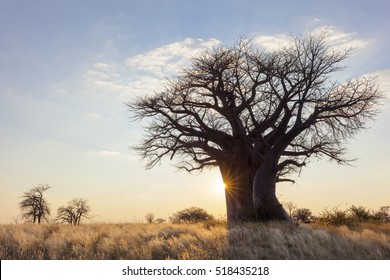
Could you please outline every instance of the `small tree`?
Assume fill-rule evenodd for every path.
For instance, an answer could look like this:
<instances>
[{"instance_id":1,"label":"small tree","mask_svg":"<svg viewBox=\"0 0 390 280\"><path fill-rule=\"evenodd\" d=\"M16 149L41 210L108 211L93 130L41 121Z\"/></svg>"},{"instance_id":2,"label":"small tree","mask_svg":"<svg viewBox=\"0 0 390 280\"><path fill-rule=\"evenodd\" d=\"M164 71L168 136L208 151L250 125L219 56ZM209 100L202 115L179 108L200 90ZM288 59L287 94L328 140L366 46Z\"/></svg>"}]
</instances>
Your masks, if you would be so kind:
<instances>
[{"instance_id":1,"label":"small tree","mask_svg":"<svg viewBox=\"0 0 390 280\"><path fill-rule=\"evenodd\" d=\"M145 215L145 220L148 221L146 222L150 224L154 223L155 217L156 216L152 213L149 213Z\"/></svg>"},{"instance_id":2,"label":"small tree","mask_svg":"<svg viewBox=\"0 0 390 280\"><path fill-rule=\"evenodd\" d=\"M382 222L389 222L390 220L390 206L381 206L378 211L374 214L374 218Z\"/></svg>"},{"instance_id":3,"label":"small tree","mask_svg":"<svg viewBox=\"0 0 390 280\"><path fill-rule=\"evenodd\" d=\"M35 223L40 224L42 220L47 220L47 216L50 215L50 210L49 205L47 201L43 196L46 191L52 187L44 183L34 187L28 191L23 194L22 198L23 200L18 204L22 212L22 219Z\"/></svg>"},{"instance_id":4,"label":"small tree","mask_svg":"<svg viewBox=\"0 0 390 280\"><path fill-rule=\"evenodd\" d=\"M291 219L292 217L293 219L293 215L294 211L298 208L297 207L293 202L289 201L290 202L285 202L283 205L284 207L287 211Z\"/></svg>"},{"instance_id":5,"label":"small tree","mask_svg":"<svg viewBox=\"0 0 390 280\"><path fill-rule=\"evenodd\" d=\"M74 210L73 206L69 205L67 206L62 206L58 208L57 212L57 216L56 220L62 223L67 223L73 225L75 219Z\"/></svg>"},{"instance_id":6,"label":"small tree","mask_svg":"<svg viewBox=\"0 0 390 280\"><path fill-rule=\"evenodd\" d=\"M312 213L310 209L304 208L300 208L296 210L295 210L293 214L294 220L295 218L296 223L299 223L300 221L304 223L308 223L310 222L312 217Z\"/></svg>"},{"instance_id":7,"label":"small tree","mask_svg":"<svg viewBox=\"0 0 390 280\"><path fill-rule=\"evenodd\" d=\"M368 221L371 217L370 210L369 211L366 207L360 206L356 206L352 205L348 210L350 213L352 219L359 222L364 222Z\"/></svg>"},{"instance_id":8,"label":"small tree","mask_svg":"<svg viewBox=\"0 0 390 280\"><path fill-rule=\"evenodd\" d=\"M177 212L170 217L171 222L174 223L196 223L209 221L214 220L214 217L205 210L201 208L197 207L191 207Z\"/></svg>"},{"instance_id":9,"label":"small tree","mask_svg":"<svg viewBox=\"0 0 390 280\"><path fill-rule=\"evenodd\" d=\"M87 219L91 218L88 215L90 211L90 208L88 204L87 205L87 200L80 198L76 199L74 199L70 201L66 207L62 206L58 208L57 213L57 221L59 221L63 223L68 223L72 225L79 225L81 221L82 218L87 218Z\"/></svg>"}]
</instances>

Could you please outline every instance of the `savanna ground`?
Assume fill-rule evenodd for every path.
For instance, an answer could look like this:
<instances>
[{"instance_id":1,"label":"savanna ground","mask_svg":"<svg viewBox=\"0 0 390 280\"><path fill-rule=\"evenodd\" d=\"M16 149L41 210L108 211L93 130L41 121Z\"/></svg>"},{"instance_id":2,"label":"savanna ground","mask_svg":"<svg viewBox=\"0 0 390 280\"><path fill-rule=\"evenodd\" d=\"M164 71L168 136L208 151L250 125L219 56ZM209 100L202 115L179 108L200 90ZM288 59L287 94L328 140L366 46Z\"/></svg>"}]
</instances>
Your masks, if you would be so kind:
<instances>
[{"instance_id":1,"label":"savanna ground","mask_svg":"<svg viewBox=\"0 0 390 280\"><path fill-rule=\"evenodd\" d=\"M274 223L248 223L228 229L225 223L205 224L94 224L76 226L52 224L44 225L0 225L0 259L136 259L305 259L390 259L390 223L364 223L356 225L352 228L345 226L328 226L316 224L307 224L297 225L272 222Z\"/></svg>"}]
</instances>

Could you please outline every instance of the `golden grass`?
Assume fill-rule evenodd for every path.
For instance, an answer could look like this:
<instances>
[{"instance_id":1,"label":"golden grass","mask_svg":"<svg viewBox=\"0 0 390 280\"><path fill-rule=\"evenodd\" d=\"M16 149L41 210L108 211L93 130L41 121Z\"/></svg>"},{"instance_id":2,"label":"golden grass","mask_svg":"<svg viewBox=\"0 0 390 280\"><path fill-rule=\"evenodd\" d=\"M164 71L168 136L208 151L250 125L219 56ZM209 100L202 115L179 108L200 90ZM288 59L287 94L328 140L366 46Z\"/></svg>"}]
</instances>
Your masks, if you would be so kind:
<instances>
[{"instance_id":1,"label":"golden grass","mask_svg":"<svg viewBox=\"0 0 390 280\"><path fill-rule=\"evenodd\" d=\"M202 225L150 224L96 224L76 226L60 225L0 225L0 259L178 259L390 259L390 224L367 224L351 230L346 227L335 227L316 225L302 225L298 226L281 223L271 223L245 224L229 229L224 225L220 224L212 227Z\"/></svg>"}]
</instances>

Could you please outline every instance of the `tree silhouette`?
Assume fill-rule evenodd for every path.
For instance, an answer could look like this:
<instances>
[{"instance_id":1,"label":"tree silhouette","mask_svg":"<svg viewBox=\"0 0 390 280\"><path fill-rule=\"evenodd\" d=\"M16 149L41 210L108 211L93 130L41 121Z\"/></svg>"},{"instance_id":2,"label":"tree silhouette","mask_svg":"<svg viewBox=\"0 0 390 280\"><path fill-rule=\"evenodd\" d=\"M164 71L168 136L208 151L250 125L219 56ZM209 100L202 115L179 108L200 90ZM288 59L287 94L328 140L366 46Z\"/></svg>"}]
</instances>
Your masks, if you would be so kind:
<instances>
[{"instance_id":1,"label":"tree silhouette","mask_svg":"<svg viewBox=\"0 0 390 280\"><path fill-rule=\"evenodd\" d=\"M88 215L90 211L90 208L87 203L87 200L80 198L76 199L74 199L70 201L66 207L64 206L59 207L57 211L57 221L59 221L63 223L67 223L73 225L79 225L81 221L82 218L87 218L87 219L91 218Z\"/></svg>"},{"instance_id":2,"label":"tree silhouette","mask_svg":"<svg viewBox=\"0 0 390 280\"><path fill-rule=\"evenodd\" d=\"M288 214L290 218L293 218L293 214L294 212L297 208L297 207L293 202L289 201L290 202L285 202L283 206L284 206L284 207L287 211Z\"/></svg>"},{"instance_id":3,"label":"tree silhouette","mask_svg":"<svg viewBox=\"0 0 390 280\"><path fill-rule=\"evenodd\" d=\"M367 77L353 78L342 83L332 80L332 74L343 69L341 63L350 55L350 50L340 51L333 48L327 41L326 33L318 35L309 34L303 37L292 37L290 46L274 51L256 49L250 41L242 39L232 47L222 47L207 51L191 59L189 66L183 69L177 77L168 81L164 89L152 95L140 96L128 104L135 120L150 119L145 129L146 133L143 140L134 147L147 162L146 168L151 168L160 162L163 157L175 158L177 167L188 172L214 167L219 167L225 186L227 217L229 223L245 220L291 220L275 195L276 182L291 181L288 175L299 170L308 163L310 158L328 158L340 164L348 163L349 159L345 157L345 142L365 126L366 121L373 118L378 112L379 101L382 96L373 79Z\"/></svg>"},{"instance_id":4,"label":"tree silhouette","mask_svg":"<svg viewBox=\"0 0 390 280\"><path fill-rule=\"evenodd\" d=\"M390 220L390 206L381 206L377 212L374 215L375 218L383 222L389 222Z\"/></svg>"},{"instance_id":5,"label":"tree silhouette","mask_svg":"<svg viewBox=\"0 0 390 280\"><path fill-rule=\"evenodd\" d=\"M296 222L297 223L301 222L300 221L304 223L309 223L312 219L312 213L310 209L304 208L299 208L294 211L293 216Z\"/></svg>"},{"instance_id":6,"label":"tree silhouette","mask_svg":"<svg viewBox=\"0 0 390 280\"><path fill-rule=\"evenodd\" d=\"M151 224L154 223L155 219L155 215L152 213L147 213L145 216L145 221L146 219L147 223Z\"/></svg>"},{"instance_id":7,"label":"tree silhouette","mask_svg":"<svg viewBox=\"0 0 390 280\"><path fill-rule=\"evenodd\" d=\"M171 222L174 223L196 223L210 221L214 220L214 217L205 210L201 208L197 207L190 207L177 212L173 214L170 218Z\"/></svg>"},{"instance_id":8,"label":"tree silhouette","mask_svg":"<svg viewBox=\"0 0 390 280\"><path fill-rule=\"evenodd\" d=\"M40 224L43 219L47 221L47 216L50 215L50 209L47 200L43 196L45 191L46 191L52 187L44 183L34 187L28 191L23 193L22 200L19 204L19 206L22 212L22 218L28 221L35 223Z\"/></svg>"},{"instance_id":9,"label":"tree silhouette","mask_svg":"<svg viewBox=\"0 0 390 280\"><path fill-rule=\"evenodd\" d=\"M357 206L353 205L347 210L350 212L351 218L359 222L365 222L372 218L371 211L365 207L363 206Z\"/></svg>"}]
</instances>

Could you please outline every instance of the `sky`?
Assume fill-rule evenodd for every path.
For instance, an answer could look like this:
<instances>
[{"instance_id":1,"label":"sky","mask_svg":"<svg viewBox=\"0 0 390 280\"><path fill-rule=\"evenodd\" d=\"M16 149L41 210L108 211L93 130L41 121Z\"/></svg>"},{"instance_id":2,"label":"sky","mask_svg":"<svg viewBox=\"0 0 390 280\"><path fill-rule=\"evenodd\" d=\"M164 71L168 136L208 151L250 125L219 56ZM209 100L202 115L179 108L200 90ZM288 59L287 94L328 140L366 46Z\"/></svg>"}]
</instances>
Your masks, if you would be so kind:
<instances>
[{"instance_id":1,"label":"sky","mask_svg":"<svg viewBox=\"0 0 390 280\"><path fill-rule=\"evenodd\" d=\"M281 202L293 201L299 208L309 208L315 213L336 207L344 209L353 205L361 205L374 209L390 204L390 130L390 57L389 52L390 4L387 0L369 1L302 1L264 1L260 0L196 1L171 0L113 1L0 0L0 223L17 222L19 214L18 203L23 192L39 184L48 184L53 187L45 193L55 217L57 208L76 198L88 199L95 222L142 222L146 213L154 213L156 217L166 218L176 211L192 206L202 207L217 217L225 215L225 201L219 170L207 170L199 174L190 174L177 171L169 159L149 171L144 168L145 164L130 147L141 140L143 133L142 123L132 121L126 103L140 95L151 94L163 86L167 77L174 77L178 67L203 50L219 46L231 46L241 36L252 38L258 47L270 50L283 46L291 35L300 35L328 28L329 41L337 48L354 48L353 54L345 63L346 69L336 78L341 81L346 78L367 75L375 75L378 85L387 97L382 102L381 112L374 121L368 123L369 129L361 132L348 143L350 157L358 159L349 166L342 166L326 161L314 161L294 177L296 184L284 183L277 186L278 196Z\"/></svg>"}]
</instances>

